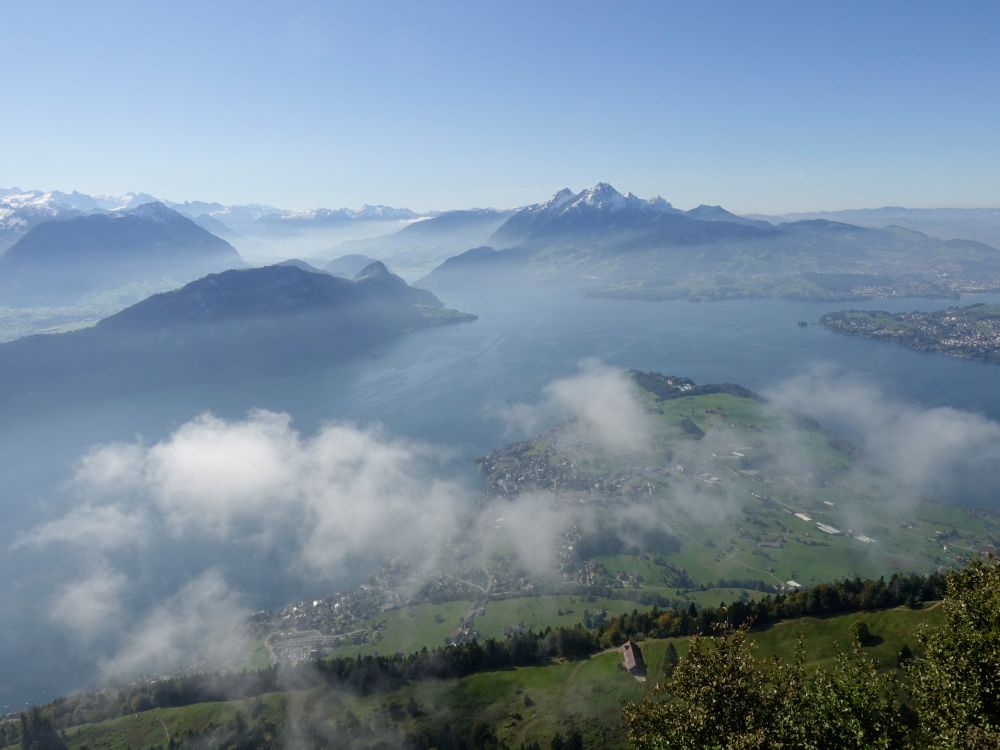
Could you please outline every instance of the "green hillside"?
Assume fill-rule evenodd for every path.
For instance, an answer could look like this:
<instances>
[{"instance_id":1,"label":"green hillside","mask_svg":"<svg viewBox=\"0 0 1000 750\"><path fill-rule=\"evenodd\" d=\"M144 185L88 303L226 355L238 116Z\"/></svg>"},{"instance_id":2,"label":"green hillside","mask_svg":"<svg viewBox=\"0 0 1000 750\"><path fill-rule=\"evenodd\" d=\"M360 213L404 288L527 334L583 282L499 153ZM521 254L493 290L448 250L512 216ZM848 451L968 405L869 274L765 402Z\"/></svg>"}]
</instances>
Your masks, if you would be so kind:
<instances>
[{"instance_id":1,"label":"green hillside","mask_svg":"<svg viewBox=\"0 0 1000 750\"><path fill-rule=\"evenodd\" d=\"M686 637L640 642L650 673L649 681L641 683L620 668L621 657L616 649L578 660L560 660L546 665L480 673L463 678L414 682L392 691L361 696L320 686L236 701L205 703L185 707L150 710L65 730L66 741L72 750L110 750L161 747L193 741L196 737L211 744L211 738L223 739L239 714L247 726L269 726L271 737L285 736L295 722L312 724L342 734L356 716L355 736L360 737L360 748L376 736L393 737L441 732L450 726L461 734L472 731L478 721L513 748L535 742L546 748L554 734L580 730L586 747L623 747L625 740L620 714L621 702L641 700L657 677L669 643L683 656L687 649ZM801 634L810 666L823 666L850 642L851 625L863 620L878 643L864 650L888 669L894 668L896 656L904 644L916 650L915 630L919 624L936 624L940 610L933 605L919 609L902 608L824 618L803 618L782 623L751 635L760 657L775 655L789 659Z\"/></svg>"}]
</instances>

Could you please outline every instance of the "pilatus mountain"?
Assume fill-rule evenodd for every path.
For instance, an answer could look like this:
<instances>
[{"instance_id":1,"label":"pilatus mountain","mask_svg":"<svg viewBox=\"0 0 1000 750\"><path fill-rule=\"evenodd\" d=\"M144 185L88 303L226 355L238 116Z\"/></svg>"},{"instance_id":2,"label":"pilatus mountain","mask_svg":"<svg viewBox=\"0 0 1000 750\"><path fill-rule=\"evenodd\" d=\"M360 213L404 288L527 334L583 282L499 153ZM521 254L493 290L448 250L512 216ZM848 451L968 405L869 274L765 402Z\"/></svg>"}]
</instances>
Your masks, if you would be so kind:
<instances>
[{"instance_id":1,"label":"pilatus mountain","mask_svg":"<svg viewBox=\"0 0 1000 750\"><path fill-rule=\"evenodd\" d=\"M784 297L808 299L847 299L894 296L953 296L961 292L1000 288L1000 249L972 240L944 240L899 227L871 228L824 220L793 221L774 224L733 214L718 206L703 205L685 212L659 197L644 200L630 193L622 194L605 182L578 193L564 188L547 201L519 210L497 228L486 245L448 260L420 282L433 290L451 285L568 281L580 285L591 295L653 299L680 298Z\"/></svg>"}]
</instances>

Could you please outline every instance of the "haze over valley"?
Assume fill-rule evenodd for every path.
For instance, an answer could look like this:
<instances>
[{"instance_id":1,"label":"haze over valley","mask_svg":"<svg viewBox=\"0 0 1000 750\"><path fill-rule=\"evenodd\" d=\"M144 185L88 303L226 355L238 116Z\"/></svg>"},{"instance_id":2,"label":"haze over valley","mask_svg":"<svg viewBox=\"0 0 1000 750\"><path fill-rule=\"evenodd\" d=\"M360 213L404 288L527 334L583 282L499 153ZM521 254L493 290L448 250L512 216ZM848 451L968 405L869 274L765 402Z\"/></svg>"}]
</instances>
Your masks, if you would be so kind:
<instances>
[{"instance_id":1,"label":"haze over valley","mask_svg":"<svg viewBox=\"0 0 1000 750\"><path fill-rule=\"evenodd\" d=\"M526 750L818 747L979 748L997 745L1000 566L1000 165L995 147L998 9L982 2L953 7L653 4L357 5L298 2L280 10L266 4L7 7L0 14L0 43L11 59L0 208L0 750L171 748Z\"/></svg>"}]
</instances>

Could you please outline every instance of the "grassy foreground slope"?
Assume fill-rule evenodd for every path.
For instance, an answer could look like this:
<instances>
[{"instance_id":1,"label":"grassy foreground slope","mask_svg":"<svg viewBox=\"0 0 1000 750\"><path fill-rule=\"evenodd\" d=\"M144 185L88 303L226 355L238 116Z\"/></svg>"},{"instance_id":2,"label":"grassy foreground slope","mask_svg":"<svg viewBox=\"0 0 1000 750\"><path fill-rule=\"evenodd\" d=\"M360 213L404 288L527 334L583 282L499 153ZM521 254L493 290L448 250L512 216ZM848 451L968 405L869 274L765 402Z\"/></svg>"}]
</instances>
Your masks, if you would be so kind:
<instances>
[{"instance_id":1,"label":"grassy foreground slope","mask_svg":"<svg viewBox=\"0 0 1000 750\"><path fill-rule=\"evenodd\" d=\"M643 684L621 670L618 651L603 652L587 659L554 662L549 665L475 674L465 678L414 682L394 691L364 696L317 687L265 695L259 699L201 704L179 708L149 710L102 722L67 729L66 742L73 750L167 747L172 740L178 746L226 732L239 713L246 723L271 722L275 737L285 735L305 719L338 735L349 732L369 739L357 746L369 746L379 737L388 738L442 731L447 725L466 730L475 721L487 725L501 742L513 747L537 742L546 747L554 734L580 730L586 747L623 747L626 741L619 711L623 700L639 701L659 676L667 646L672 643L682 657L686 653L687 638L642 641L651 679ZM921 624L935 625L940 611L933 605L920 609L903 608L822 618L800 618L751 634L760 657L775 655L789 659L801 634L810 666L825 666L850 643L852 624L865 621L874 638L865 651L887 669L894 667L897 654L905 644L916 651L915 629Z\"/></svg>"}]
</instances>

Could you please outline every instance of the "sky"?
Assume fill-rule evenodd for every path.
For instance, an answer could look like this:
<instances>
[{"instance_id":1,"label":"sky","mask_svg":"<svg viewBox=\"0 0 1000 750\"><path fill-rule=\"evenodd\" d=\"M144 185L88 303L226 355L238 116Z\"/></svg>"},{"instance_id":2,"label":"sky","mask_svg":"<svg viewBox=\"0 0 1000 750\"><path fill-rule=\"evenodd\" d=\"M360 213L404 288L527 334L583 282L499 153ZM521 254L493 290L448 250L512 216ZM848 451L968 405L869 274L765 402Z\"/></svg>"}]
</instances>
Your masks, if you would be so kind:
<instances>
[{"instance_id":1,"label":"sky","mask_svg":"<svg viewBox=\"0 0 1000 750\"><path fill-rule=\"evenodd\" d=\"M267 203L291 209L376 203L426 210L479 206L510 207L535 202L566 186L579 190L603 180L642 196L661 194L682 209L709 202L740 212L777 212L883 206L1000 206L1000 2L984 2L539 2L185 2L12 2L0 1L0 54L5 63L0 106L0 186L116 194L144 190L164 199Z\"/></svg>"}]
</instances>

